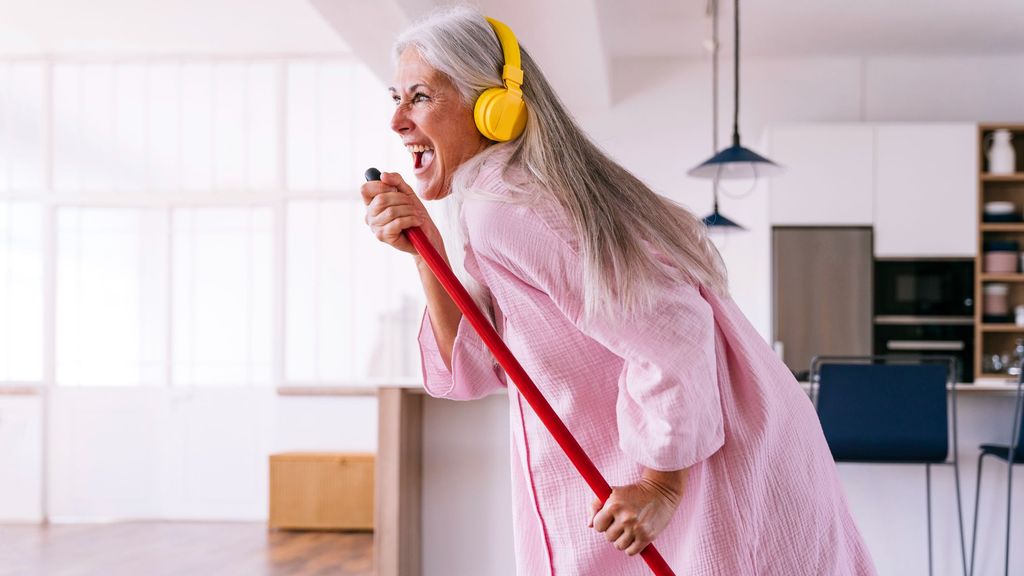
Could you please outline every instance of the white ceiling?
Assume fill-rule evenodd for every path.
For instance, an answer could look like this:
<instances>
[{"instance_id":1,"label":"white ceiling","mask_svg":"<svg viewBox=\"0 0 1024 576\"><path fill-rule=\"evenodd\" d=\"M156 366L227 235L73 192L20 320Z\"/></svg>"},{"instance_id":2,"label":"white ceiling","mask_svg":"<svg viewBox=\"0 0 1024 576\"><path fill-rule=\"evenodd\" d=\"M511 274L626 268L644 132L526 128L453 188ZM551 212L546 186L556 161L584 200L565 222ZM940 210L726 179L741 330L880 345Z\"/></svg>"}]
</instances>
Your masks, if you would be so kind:
<instances>
[{"instance_id":1,"label":"white ceiling","mask_svg":"<svg viewBox=\"0 0 1024 576\"><path fill-rule=\"evenodd\" d=\"M349 47L305 0L0 0L0 55L76 55L91 54L114 55L187 54L221 55L228 54L346 53Z\"/></svg>"},{"instance_id":2,"label":"white ceiling","mask_svg":"<svg viewBox=\"0 0 1024 576\"><path fill-rule=\"evenodd\" d=\"M1024 53L1024 2L1016 0L746 0L740 3L742 55L759 57L946 55L959 54ZM697 56L705 54L703 43L710 35L710 23L706 16L707 0L596 0L605 44L611 56ZM720 40L728 45L732 38L733 0L720 0Z\"/></svg>"},{"instance_id":3,"label":"white ceiling","mask_svg":"<svg viewBox=\"0 0 1024 576\"><path fill-rule=\"evenodd\" d=\"M306 0L0 0L0 54L165 53L264 53L345 52L349 47ZM1024 53L1024 0L744 0L740 8L744 57L869 56ZM703 56L709 32L705 0L562 0L543 2L527 0L473 0L491 14L511 22L529 46L557 43L560 30L596 29L598 43L602 58ZM391 3L413 20L448 0L358 0L347 4ZM722 0L721 36L726 53L731 41L732 0ZM346 4L346 0L316 0L321 3Z\"/></svg>"}]
</instances>

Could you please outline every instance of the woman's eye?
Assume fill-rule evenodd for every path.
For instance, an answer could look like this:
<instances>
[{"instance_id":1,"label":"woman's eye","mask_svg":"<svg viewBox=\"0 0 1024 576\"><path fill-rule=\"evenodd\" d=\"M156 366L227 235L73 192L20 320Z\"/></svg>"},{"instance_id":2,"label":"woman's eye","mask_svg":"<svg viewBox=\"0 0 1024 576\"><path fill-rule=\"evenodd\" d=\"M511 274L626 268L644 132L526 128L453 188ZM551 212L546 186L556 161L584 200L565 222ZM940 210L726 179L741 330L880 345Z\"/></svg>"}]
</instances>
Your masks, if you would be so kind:
<instances>
[{"instance_id":1,"label":"woman's eye","mask_svg":"<svg viewBox=\"0 0 1024 576\"><path fill-rule=\"evenodd\" d=\"M423 102L429 100L428 96L422 93L418 93L413 96L412 101L413 102L415 103L419 102Z\"/></svg>"},{"instance_id":2,"label":"woman's eye","mask_svg":"<svg viewBox=\"0 0 1024 576\"><path fill-rule=\"evenodd\" d=\"M396 106L400 104L401 102L401 97L396 94L393 94L392 97L393 102Z\"/></svg>"}]
</instances>

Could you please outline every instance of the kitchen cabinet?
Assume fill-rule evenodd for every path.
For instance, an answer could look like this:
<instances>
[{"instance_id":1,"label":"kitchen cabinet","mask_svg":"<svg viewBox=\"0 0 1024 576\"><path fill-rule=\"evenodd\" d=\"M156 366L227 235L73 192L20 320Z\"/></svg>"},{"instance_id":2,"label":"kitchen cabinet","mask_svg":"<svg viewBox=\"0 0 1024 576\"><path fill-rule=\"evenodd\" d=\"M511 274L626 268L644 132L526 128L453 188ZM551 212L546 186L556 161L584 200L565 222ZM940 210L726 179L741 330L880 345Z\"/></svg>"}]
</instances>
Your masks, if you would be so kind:
<instances>
[{"instance_id":1,"label":"kitchen cabinet","mask_svg":"<svg viewBox=\"0 0 1024 576\"><path fill-rule=\"evenodd\" d=\"M875 240L874 249L876 257L974 257L977 253L977 193L976 184L978 171L977 128L975 124L934 124L878 125L875 129Z\"/></svg>"},{"instance_id":2,"label":"kitchen cabinet","mask_svg":"<svg viewBox=\"0 0 1024 576\"><path fill-rule=\"evenodd\" d=\"M874 126L862 124L808 124L804 125L783 125L774 127L768 131L769 157L783 165L787 172L770 180L769 189L771 221L773 225L873 225Z\"/></svg>"},{"instance_id":3,"label":"kitchen cabinet","mask_svg":"<svg viewBox=\"0 0 1024 576\"><path fill-rule=\"evenodd\" d=\"M874 226L874 256L883 258L976 257L978 148L975 125L968 123L826 124L773 125L766 133L767 155L787 168L787 172L770 181L769 198L772 226Z\"/></svg>"}]
</instances>

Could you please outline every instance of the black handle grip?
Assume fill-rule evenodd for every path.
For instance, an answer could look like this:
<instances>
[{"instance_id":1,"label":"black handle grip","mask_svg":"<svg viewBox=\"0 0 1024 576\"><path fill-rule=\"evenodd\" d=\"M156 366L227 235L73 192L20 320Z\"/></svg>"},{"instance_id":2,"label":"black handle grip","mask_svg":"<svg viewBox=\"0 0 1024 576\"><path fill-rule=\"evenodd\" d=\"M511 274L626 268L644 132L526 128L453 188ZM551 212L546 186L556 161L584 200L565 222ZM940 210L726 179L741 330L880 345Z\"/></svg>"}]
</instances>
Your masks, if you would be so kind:
<instances>
[{"instance_id":1,"label":"black handle grip","mask_svg":"<svg viewBox=\"0 0 1024 576\"><path fill-rule=\"evenodd\" d=\"M381 178L381 173L377 168L371 167L365 171L364 176L367 181L379 181Z\"/></svg>"}]
</instances>

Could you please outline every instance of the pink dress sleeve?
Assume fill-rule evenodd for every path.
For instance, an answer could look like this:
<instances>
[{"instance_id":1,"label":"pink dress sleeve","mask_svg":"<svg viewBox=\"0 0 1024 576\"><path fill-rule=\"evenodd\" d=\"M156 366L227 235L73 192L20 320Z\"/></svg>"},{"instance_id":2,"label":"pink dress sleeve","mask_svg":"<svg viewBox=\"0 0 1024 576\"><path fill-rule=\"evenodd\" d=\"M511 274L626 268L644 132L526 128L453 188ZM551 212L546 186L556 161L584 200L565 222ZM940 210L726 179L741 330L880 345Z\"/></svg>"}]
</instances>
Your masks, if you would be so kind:
<instances>
[{"instance_id":1,"label":"pink dress sleeve","mask_svg":"<svg viewBox=\"0 0 1024 576\"><path fill-rule=\"evenodd\" d=\"M506 388L498 368L491 354L479 336L465 318L460 321L453 347L451 372L442 360L430 321L429 314L424 312L418 339L421 354L424 386L427 393L434 397L458 400L474 400Z\"/></svg>"},{"instance_id":2,"label":"pink dress sleeve","mask_svg":"<svg viewBox=\"0 0 1024 576\"><path fill-rule=\"evenodd\" d=\"M470 236L477 253L552 299L561 312L582 332L624 360L616 403L620 449L637 463L656 470L680 470L707 459L724 444L724 422L718 386L714 320L712 310L696 285L681 281L657 280L651 286L653 305L649 312L629 317L614 310L591 318L583 318L583 280L581 260L564 223L554 211L509 203L480 201L472 203Z\"/></svg>"}]
</instances>

